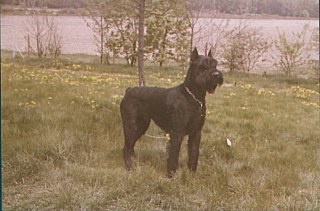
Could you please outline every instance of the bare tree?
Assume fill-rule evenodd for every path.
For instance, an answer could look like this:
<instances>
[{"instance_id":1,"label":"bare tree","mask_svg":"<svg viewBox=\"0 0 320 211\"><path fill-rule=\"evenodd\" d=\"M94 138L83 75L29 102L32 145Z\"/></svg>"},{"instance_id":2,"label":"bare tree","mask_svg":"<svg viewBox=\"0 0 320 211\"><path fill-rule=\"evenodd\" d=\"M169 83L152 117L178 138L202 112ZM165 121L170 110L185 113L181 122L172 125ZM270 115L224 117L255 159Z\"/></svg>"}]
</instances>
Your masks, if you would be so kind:
<instances>
[{"instance_id":1,"label":"bare tree","mask_svg":"<svg viewBox=\"0 0 320 211\"><path fill-rule=\"evenodd\" d=\"M216 13L215 7L213 11L213 15L209 18L202 18L205 14L206 10L205 8L209 5L207 0L186 0L187 15L189 24L190 32L190 53L196 44L201 46L205 46L205 54L211 49L213 56L217 56L218 50L224 37L229 24L229 19L215 19ZM215 1L212 3L215 4Z\"/></svg>"},{"instance_id":2,"label":"bare tree","mask_svg":"<svg viewBox=\"0 0 320 211\"><path fill-rule=\"evenodd\" d=\"M230 20L228 19L222 19L208 18L210 19L205 19L198 23L200 24L207 27L202 27L206 30L201 31L197 37L197 40L204 42L205 42L206 49L205 50L205 55L210 49L212 54L215 58L219 57L220 53L221 45L222 44L224 39L228 36L228 29Z\"/></svg>"},{"instance_id":3,"label":"bare tree","mask_svg":"<svg viewBox=\"0 0 320 211\"><path fill-rule=\"evenodd\" d=\"M205 0L200 0L196 1L192 0L187 0L186 3L188 20L191 33L190 36L190 53L192 52L194 45L194 41L195 35L202 31L202 25L198 25L200 26L197 28L195 27L197 26L199 21L200 21L200 15L203 9L204 1Z\"/></svg>"},{"instance_id":4,"label":"bare tree","mask_svg":"<svg viewBox=\"0 0 320 211\"><path fill-rule=\"evenodd\" d=\"M110 3L109 1L93 0L88 0L86 9L87 11L87 15L83 17L86 22L88 27L91 28L94 33L94 37L96 41L97 48L100 55L100 63L103 63L104 53L106 56L106 61L108 65L109 63L109 59L108 53L104 47L106 44L108 29L108 21L106 21L108 17L109 13Z\"/></svg>"},{"instance_id":5,"label":"bare tree","mask_svg":"<svg viewBox=\"0 0 320 211\"><path fill-rule=\"evenodd\" d=\"M61 53L62 47L62 38L59 32L57 24L53 16L33 14L27 23L26 27L27 27L27 47L29 49L31 49L36 52L39 58L46 57L48 54L54 57L58 57ZM34 47L31 46L36 46Z\"/></svg>"}]
</instances>

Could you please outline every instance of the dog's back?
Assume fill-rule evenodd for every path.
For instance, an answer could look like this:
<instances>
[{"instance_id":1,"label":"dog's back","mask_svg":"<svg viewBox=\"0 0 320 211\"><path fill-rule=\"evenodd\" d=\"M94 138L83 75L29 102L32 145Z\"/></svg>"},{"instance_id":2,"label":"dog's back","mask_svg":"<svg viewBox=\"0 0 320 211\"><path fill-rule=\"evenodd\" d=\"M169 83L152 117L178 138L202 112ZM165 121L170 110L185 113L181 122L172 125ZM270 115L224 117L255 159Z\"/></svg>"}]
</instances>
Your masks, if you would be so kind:
<instances>
[{"instance_id":1,"label":"dog's back","mask_svg":"<svg viewBox=\"0 0 320 211\"><path fill-rule=\"evenodd\" d=\"M166 92L167 94L168 90L167 88L157 87L131 87L126 90L126 92L124 98L133 98L137 100L141 100L145 101L146 100L148 101L152 99L157 99L161 98L166 97Z\"/></svg>"}]
</instances>

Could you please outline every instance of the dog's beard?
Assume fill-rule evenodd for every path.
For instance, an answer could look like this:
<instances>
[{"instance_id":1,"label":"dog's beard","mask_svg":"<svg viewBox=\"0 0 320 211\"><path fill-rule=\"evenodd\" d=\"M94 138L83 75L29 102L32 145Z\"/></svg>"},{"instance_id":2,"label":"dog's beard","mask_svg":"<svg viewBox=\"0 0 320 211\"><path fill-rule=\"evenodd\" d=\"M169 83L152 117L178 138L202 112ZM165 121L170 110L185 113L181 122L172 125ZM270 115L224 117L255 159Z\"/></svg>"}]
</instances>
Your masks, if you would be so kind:
<instances>
[{"instance_id":1,"label":"dog's beard","mask_svg":"<svg viewBox=\"0 0 320 211\"><path fill-rule=\"evenodd\" d=\"M211 95L215 93L215 91L219 84L220 87L222 83L221 81L217 81L217 80L212 79L209 81L207 81L207 87L206 89L207 93Z\"/></svg>"},{"instance_id":2,"label":"dog's beard","mask_svg":"<svg viewBox=\"0 0 320 211\"><path fill-rule=\"evenodd\" d=\"M219 84L219 88L222 84L224 82L222 80L217 83L214 83L209 85L207 91L210 95L214 94L216 89L218 86Z\"/></svg>"},{"instance_id":3,"label":"dog's beard","mask_svg":"<svg viewBox=\"0 0 320 211\"><path fill-rule=\"evenodd\" d=\"M215 91L217 87L217 84L214 84L214 85L210 87L207 91L210 95L214 94Z\"/></svg>"}]
</instances>

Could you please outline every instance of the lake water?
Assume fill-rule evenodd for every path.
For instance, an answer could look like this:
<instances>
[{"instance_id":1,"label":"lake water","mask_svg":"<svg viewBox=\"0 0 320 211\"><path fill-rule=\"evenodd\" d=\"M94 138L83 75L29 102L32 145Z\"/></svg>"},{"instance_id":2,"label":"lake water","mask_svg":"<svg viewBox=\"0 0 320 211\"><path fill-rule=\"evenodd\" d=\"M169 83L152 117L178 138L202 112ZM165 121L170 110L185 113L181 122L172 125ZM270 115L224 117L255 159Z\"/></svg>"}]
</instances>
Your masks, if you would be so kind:
<instances>
[{"instance_id":1,"label":"lake water","mask_svg":"<svg viewBox=\"0 0 320 211\"><path fill-rule=\"evenodd\" d=\"M93 33L90 28L86 26L86 22L81 17L67 16L58 16L54 18L56 20L62 35L63 39L62 38L63 53L71 54L75 53L92 54L96 53L96 49L95 40L93 36ZM26 46L26 42L25 37L27 33L27 29L26 25L31 16L1 16L1 49L5 49L25 51Z\"/></svg>"},{"instance_id":2,"label":"lake water","mask_svg":"<svg viewBox=\"0 0 320 211\"><path fill-rule=\"evenodd\" d=\"M62 42L63 50L62 48L63 53L71 54L75 53L86 54L91 54L93 55L97 53L96 49L97 49L95 42L94 35L91 29L87 27L86 23L82 17L70 16L57 16L55 18L57 22L63 38ZM1 49L5 49L25 51L26 47L26 41L24 37L26 36L26 25L31 16L21 16L1 15ZM289 37L293 31L301 31L305 24L309 24L311 28L318 27L320 22L317 20L293 20L257 19L248 20L249 25L255 27L261 27L265 36L271 39L277 37L277 26L281 31L285 31ZM204 47L204 43L214 39L213 37L207 36L205 38L199 39L201 33L200 32L195 40L195 45L199 47L200 51L203 51ZM199 22L203 31L207 31L206 26L213 23L220 23L221 19L215 19L208 21L208 19L199 20ZM229 23L229 27L236 25L241 20L237 19L231 19ZM318 51L312 57L318 57ZM310 37L310 31L307 37ZM213 32L212 36L214 36Z\"/></svg>"}]
</instances>

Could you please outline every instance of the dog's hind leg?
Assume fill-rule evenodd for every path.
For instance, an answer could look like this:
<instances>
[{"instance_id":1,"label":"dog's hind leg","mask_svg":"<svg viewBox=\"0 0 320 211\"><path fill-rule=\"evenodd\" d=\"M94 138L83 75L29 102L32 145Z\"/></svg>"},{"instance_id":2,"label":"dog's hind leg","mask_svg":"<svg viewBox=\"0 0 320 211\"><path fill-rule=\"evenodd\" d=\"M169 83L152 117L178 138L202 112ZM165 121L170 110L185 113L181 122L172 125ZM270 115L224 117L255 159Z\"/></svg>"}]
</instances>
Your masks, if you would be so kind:
<instances>
[{"instance_id":1,"label":"dog's hind leg","mask_svg":"<svg viewBox=\"0 0 320 211\"><path fill-rule=\"evenodd\" d=\"M130 151L131 151L133 156L135 156L134 149L134 147L136 143L142 135L144 135L150 124L151 120L152 119L142 118L139 116L138 116L135 123L137 126L136 130L133 131L133 136L132 140L128 141L129 145L128 144Z\"/></svg>"},{"instance_id":2,"label":"dog's hind leg","mask_svg":"<svg viewBox=\"0 0 320 211\"><path fill-rule=\"evenodd\" d=\"M125 164L127 170L131 170L132 168L132 162L131 157L134 156L134 148L135 144L140 137L144 134L148 127L150 123L150 119L149 121L145 120L136 120L134 125L138 126L136 127L126 124L126 126L124 126L125 146L124 144L123 152Z\"/></svg>"},{"instance_id":3,"label":"dog's hind leg","mask_svg":"<svg viewBox=\"0 0 320 211\"><path fill-rule=\"evenodd\" d=\"M125 105L125 103L122 103L121 108L121 113L123 124L123 128L125 144L124 143L123 154L124 158L125 166L127 170L131 170L132 168L132 162L131 158L134 154L134 148L135 144L140 137L144 134L147 129L149 125L151 120L145 117L143 117L143 114L139 112L138 106L132 103Z\"/></svg>"}]
</instances>

